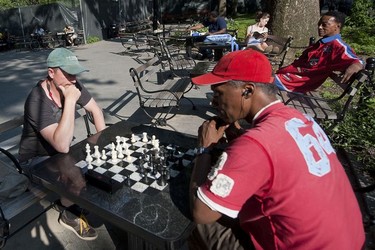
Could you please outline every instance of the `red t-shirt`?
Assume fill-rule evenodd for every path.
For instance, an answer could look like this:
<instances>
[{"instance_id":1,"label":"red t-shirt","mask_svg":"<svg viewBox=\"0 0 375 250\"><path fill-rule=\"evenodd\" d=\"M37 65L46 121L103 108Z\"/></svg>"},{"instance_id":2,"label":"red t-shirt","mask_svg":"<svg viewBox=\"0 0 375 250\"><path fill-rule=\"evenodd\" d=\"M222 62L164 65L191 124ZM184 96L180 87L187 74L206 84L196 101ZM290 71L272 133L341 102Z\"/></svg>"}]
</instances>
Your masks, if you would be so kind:
<instances>
[{"instance_id":1,"label":"red t-shirt","mask_svg":"<svg viewBox=\"0 0 375 250\"><path fill-rule=\"evenodd\" d=\"M301 56L290 65L282 68L277 71L275 75L275 81L279 84L281 83L286 89L295 92L305 92L317 89L331 75L333 71L338 71L342 72L346 70L347 67L354 63L362 63L351 48L341 38L340 34L321 39L316 43L305 50Z\"/></svg>"},{"instance_id":2,"label":"red t-shirt","mask_svg":"<svg viewBox=\"0 0 375 250\"><path fill-rule=\"evenodd\" d=\"M323 130L312 119L306 117L297 111L277 102L262 110L255 120L255 126L237 139L227 148L209 174L207 182L198 189L198 197L212 209L233 218L239 217L242 228L250 234L257 249L331 249L350 250L361 249L364 242L364 232L360 210L349 181L343 168L336 156L335 152Z\"/></svg>"}]
</instances>

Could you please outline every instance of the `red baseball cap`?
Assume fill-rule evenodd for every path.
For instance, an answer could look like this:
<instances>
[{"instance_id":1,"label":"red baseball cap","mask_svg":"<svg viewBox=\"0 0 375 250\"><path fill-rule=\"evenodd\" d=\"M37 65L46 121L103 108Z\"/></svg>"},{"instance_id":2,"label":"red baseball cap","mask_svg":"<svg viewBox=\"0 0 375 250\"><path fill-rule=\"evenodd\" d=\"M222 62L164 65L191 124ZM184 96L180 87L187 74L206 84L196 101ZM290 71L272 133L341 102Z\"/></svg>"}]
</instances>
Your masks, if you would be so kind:
<instances>
[{"instance_id":1,"label":"red baseball cap","mask_svg":"<svg viewBox=\"0 0 375 250\"><path fill-rule=\"evenodd\" d=\"M212 85L226 82L231 80L235 80L251 82L263 83L268 84L273 83L274 79L272 76L272 68L270 63L268 59L265 55L260 52L251 49L247 49L229 53L222 57L218 62L211 73L204 74L204 75L192 78L192 83L200 85Z\"/></svg>"}]
</instances>

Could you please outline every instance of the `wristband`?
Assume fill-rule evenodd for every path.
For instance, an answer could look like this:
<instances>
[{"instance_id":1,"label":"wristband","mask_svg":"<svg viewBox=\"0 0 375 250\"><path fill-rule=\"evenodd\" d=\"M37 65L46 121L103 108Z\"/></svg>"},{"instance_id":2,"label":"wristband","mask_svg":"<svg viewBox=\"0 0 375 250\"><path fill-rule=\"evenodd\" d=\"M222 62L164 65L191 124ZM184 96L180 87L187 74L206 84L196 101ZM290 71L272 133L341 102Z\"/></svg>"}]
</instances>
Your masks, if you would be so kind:
<instances>
[{"instance_id":1,"label":"wristband","mask_svg":"<svg viewBox=\"0 0 375 250\"><path fill-rule=\"evenodd\" d=\"M200 147L195 149L195 153L196 155L209 154L211 153L211 150L208 148L204 147Z\"/></svg>"}]
</instances>

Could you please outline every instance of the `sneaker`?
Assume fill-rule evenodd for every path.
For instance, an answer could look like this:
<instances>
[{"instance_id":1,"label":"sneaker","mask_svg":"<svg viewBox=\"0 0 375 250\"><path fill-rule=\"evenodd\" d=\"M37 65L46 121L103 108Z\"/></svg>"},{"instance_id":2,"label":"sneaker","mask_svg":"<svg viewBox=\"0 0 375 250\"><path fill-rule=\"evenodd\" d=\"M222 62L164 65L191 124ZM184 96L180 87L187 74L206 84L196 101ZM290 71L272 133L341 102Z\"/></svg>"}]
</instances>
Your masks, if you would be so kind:
<instances>
[{"instance_id":1,"label":"sneaker","mask_svg":"<svg viewBox=\"0 0 375 250\"><path fill-rule=\"evenodd\" d=\"M94 228L93 228L88 224L87 220L84 215L81 214L79 217L70 212L66 210L62 211L64 212L61 212L58 220L61 225L70 230L74 232L77 236L83 240L92 240L96 239L98 235Z\"/></svg>"}]
</instances>

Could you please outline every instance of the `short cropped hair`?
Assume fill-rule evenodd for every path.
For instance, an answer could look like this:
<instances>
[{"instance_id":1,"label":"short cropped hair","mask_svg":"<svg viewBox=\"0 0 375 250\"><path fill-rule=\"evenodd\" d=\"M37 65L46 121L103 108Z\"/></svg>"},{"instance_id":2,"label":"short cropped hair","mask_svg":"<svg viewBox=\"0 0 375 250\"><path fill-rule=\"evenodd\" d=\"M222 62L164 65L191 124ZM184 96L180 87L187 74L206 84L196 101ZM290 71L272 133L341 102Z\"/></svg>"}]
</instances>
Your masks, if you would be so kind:
<instances>
[{"instance_id":1,"label":"short cropped hair","mask_svg":"<svg viewBox=\"0 0 375 250\"><path fill-rule=\"evenodd\" d=\"M217 11L211 11L209 15L210 16L214 18L218 17L219 15Z\"/></svg>"},{"instance_id":2,"label":"short cropped hair","mask_svg":"<svg viewBox=\"0 0 375 250\"><path fill-rule=\"evenodd\" d=\"M261 88L261 89L265 94L270 95L276 95L278 91L278 89L276 85L274 84L268 84L262 83L252 82L257 88ZM233 86L238 88L243 86L245 84L249 82L247 82L234 80L230 80L232 81L227 82Z\"/></svg>"},{"instance_id":3,"label":"short cropped hair","mask_svg":"<svg viewBox=\"0 0 375 250\"><path fill-rule=\"evenodd\" d=\"M344 13L337 11L329 11L325 13L321 16L330 16L334 17L336 22L340 24L341 24L341 29L344 26L345 22L346 15Z\"/></svg>"}]
</instances>

